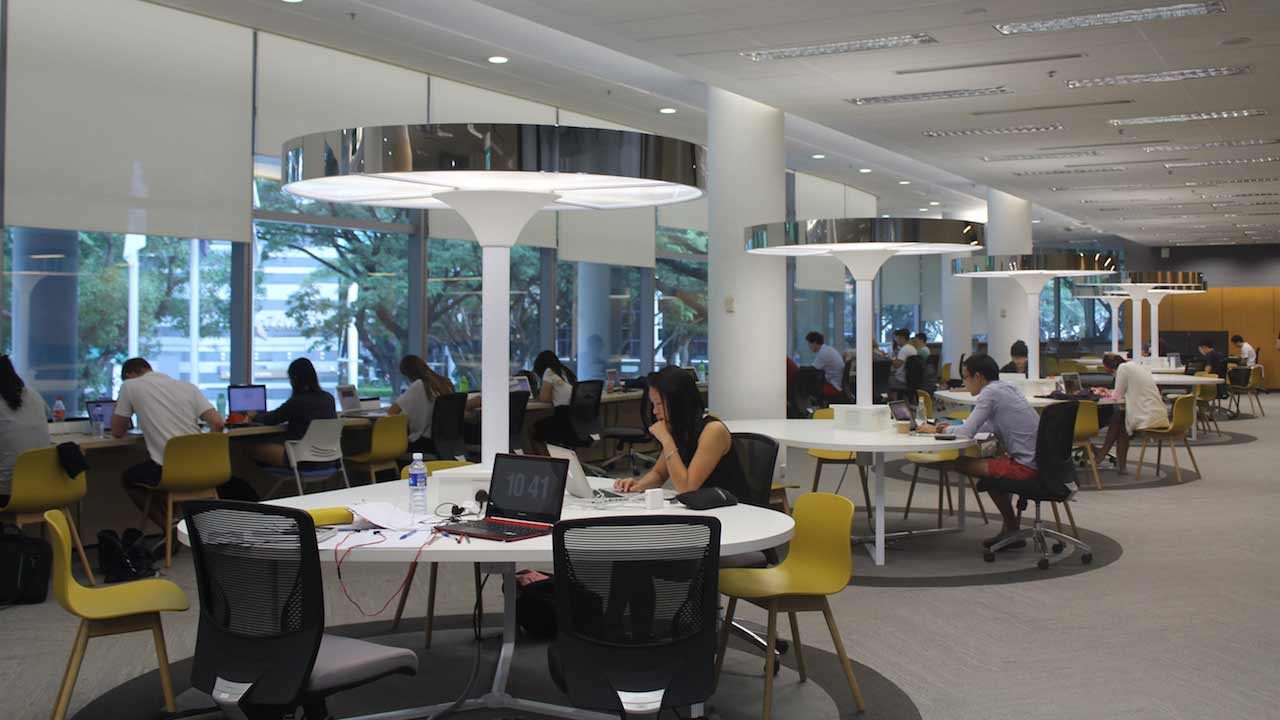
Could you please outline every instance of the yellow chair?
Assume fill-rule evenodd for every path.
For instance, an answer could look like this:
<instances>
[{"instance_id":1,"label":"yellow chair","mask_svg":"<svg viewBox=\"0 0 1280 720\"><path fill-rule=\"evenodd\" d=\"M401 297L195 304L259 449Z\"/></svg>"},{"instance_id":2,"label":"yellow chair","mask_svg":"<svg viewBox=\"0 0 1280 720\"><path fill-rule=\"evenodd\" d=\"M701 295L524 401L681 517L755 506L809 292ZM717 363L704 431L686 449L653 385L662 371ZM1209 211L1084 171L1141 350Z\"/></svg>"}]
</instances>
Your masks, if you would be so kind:
<instances>
[{"instance_id":1,"label":"yellow chair","mask_svg":"<svg viewBox=\"0 0 1280 720\"><path fill-rule=\"evenodd\" d=\"M1079 401L1075 424L1073 448L1082 449L1090 467L1098 490L1103 489L1097 467L1092 440L1100 431L1100 426L1097 401Z\"/></svg>"},{"instance_id":2,"label":"yellow chair","mask_svg":"<svg viewBox=\"0 0 1280 720\"><path fill-rule=\"evenodd\" d=\"M148 491L139 527L145 528L153 497L162 493L165 504L165 556L164 567L171 567L175 504L191 500L217 498L217 488L230 480L232 474L229 450L229 435L222 433L204 433L172 437L166 444L160 484L144 489Z\"/></svg>"},{"instance_id":3,"label":"yellow chair","mask_svg":"<svg viewBox=\"0 0 1280 720\"><path fill-rule=\"evenodd\" d=\"M1156 473L1160 471L1160 451L1165 440L1169 441L1177 482L1182 482L1181 470L1176 451L1176 440L1181 439L1198 476L1200 473L1198 465L1187 439L1188 433L1194 421L1196 396L1188 394L1176 397L1173 404L1171 425L1166 429L1154 430L1142 430L1143 440L1136 477L1140 480L1145 452L1151 438L1155 436L1157 443Z\"/></svg>"},{"instance_id":4,"label":"yellow chair","mask_svg":"<svg viewBox=\"0 0 1280 720\"><path fill-rule=\"evenodd\" d=\"M51 447L23 452L17 459L13 468L11 494L7 505L0 507L0 516L4 516L20 528L45 522L44 512L55 509L68 509L66 516L70 536L90 586L96 582L76 526L68 508L80 502L86 494L86 481L84 472L72 478L65 473L58 459L56 448Z\"/></svg>"},{"instance_id":5,"label":"yellow chair","mask_svg":"<svg viewBox=\"0 0 1280 720\"><path fill-rule=\"evenodd\" d=\"M432 638L434 613L438 572L438 564L432 561L429 565L428 602L424 629L425 647L430 647ZM416 572L418 562L410 563L391 628L393 632L399 625ZM453 468L475 464L468 461L450 460L425 461L429 474ZM407 480L409 467L405 466L401 472L401 479Z\"/></svg>"},{"instance_id":6,"label":"yellow chair","mask_svg":"<svg viewBox=\"0 0 1280 720\"><path fill-rule=\"evenodd\" d=\"M942 364L939 374L938 383L943 389L947 388L952 377L952 365L949 361Z\"/></svg>"},{"instance_id":7,"label":"yellow chair","mask_svg":"<svg viewBox=\"0 0 1280 720\"><path fill-rule=\"evenodd\" d=\"M823 468L828 465L843 466L844 470L841 477L841 484L850 466L857 467L864 495L868 527L873 527L873 519L871 515L873 505L870 500L867 469L865 465L857 464L857 452L808 449L808 454L815 459L815 472L813 482L812 491L817 493ZM834 409L828 407L815 410L812 416L812 420L834 420Z\"/></svg>"},{"instance_id":8,"label":"yellow chair","mask_svg":"<svg viewBox=\"0 0 1280 720\"><path fill-rule=\"evenodd\" d=\"M763 720L769 720L772 712L773 685L778 612L788 613L793 646L801 683L807 680L802 644L796 617L797 612L819 611L823 613L844 673L859 712L865 711L865 705L827 598L844 590L852 575L852 554L848 531L854 515L854 504L845 497L828 493L810 493L800 497L794 506L795 531L786 558L779 565L762 569L722 569L719 574L719 591L730 598L721 632L714 677L719 677L726 651L729 632L740 598L768 611Z\"/></svg>"},{"instance_id":9,"label":"yellow chair","mask_svg":"<svg viewBox=\"0 0 1280 720\"><path fill-rule=\"evenodd\" d=\"M954 450L944 450L929 452L911 452L905 454L905 459L914 465L911 483L904 513L904 519L908 518L921 466L935 466L939 473L937 526L942 527L942 510L944 493L946 498L949 515L954 513L950 481L950 473L944 464L959 459L960 451ZM918 390L918 402L924 409L925 418L934 418L933 398L927 391ZM977 502L985 523L990 524L980 493L976 490L976 481L969 475L968 480Z\"/></svg>"},{"instance_id":10,"label":"yellow chair","mask_svg":"<svg viewBox=\"0 0 1280 720\"><path fill-rule=\"evenodd\" d=\"M99 637L150 630L154 640L165 707L171 713L176 711L172 684L160 613L184 611L189 607L188 598L176 584L163 579L147 579L89 589L76 582L71 571L71 528L62 510L50 510L44 513L44 521L51 530L50 536L53 549L52 587L56 600L65 610L81 619L76 637L51 717L55 720L65 719L89 639Z\"/></svg>"},{"instance_id":11,"label":"yellow chair","mask_svg":"<svg viewBox=\"0 0 1280 720\"><path fill-rule=\"evenodd\" d=\"M1249 378L1246 384L1242 385L1231 384L1229 379L1228 390L1235 403L1236 415L1240 415L1240 397L1248 395L1251 405L1251 410L1256 410L1259 415L1265 417L1265 411L1262 406L1259 394L1263 389L1263 367L1255 365L1249 371ZM1228 378L1231 376L1229 371Z\"/></svg>"},{"instance_id":12,"label":"yellow chair","mask_svg":"<svg viewBox=\"0 0 1280 720\"><path fill-rule=\"evenodd\" d=\"M397 470L398 466L397 459L408 451L408 417L404 413L379 418L374 422L371 434L370 447L368 451L347 457L347 466L354 472L363 470L368 473L370 485L376 482L376 473L382 470Z\"/></svg>"},{"instance_id":13,"label":"yellow chair","mask_svg":"<svg viewBox=\"0 0 1280 720\"><path fill-rule=\"evenodd\" d=\"M1196 387L1196 399L1197 414L1196 421L1205 433L1209 433L1211 422L1215 433L1222 435L1216 418L1215 409L1217 402L1217 385L1203 384ZM1196 377L1218 378L1217 374L1210 372L1196 372Z\"/></svg>"}]
</instances>

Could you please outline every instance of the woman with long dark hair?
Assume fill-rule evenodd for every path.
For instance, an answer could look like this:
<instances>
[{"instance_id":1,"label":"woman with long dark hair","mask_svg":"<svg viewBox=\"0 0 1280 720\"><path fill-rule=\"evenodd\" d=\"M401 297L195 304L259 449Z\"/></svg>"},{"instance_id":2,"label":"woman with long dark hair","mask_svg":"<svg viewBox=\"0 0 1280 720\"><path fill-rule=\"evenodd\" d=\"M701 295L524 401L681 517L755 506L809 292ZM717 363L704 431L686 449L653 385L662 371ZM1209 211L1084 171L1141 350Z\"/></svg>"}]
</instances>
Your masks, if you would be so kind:
<instances>
[{"instance_id":1,"label":"woman with long dark hair","mask_svg":"<svg viewBox=\"0 0 1280 720\"><path fill-rule=\"evenodd\" d=\"M546 453L546 444L569 445L576 443L576 434L572 428L569 411L569 406L572 396L574 379L573 375L552 350L544 350L537 355L532 368L533 372L540 380L540 390L536 399L553 405L552 415L535 422L530 430L535 452Z\"/></svg>"},{"instance_id":2,"label":"woman with long dark hair","mask_svg":"<svg viewBox=\"0 0 1280 720\"><path fill-rule=\"evenodd\" d=\"M7 355L0 355L0 509L7 505L11 494L12 471L19 455L28 450L51 447L51 442L47 419L47 406L42 397L26 386Z\"/></svg>"},{"instance_id":3,"label":"woman with long dark hair","mask_svg":"<svg viewBox=\"0 0 1280 720\"><path fill-rule=\"evenodd\" d=\"M275 410L253 416L254 420L264 425L286 425L284 437L285 441L302 439L312 421L320 419L331 419L336 417L334 398L331 394L321 388L315 367L306 357L294 359L288 367L287 372L291 387L291 397ZM258 462L276 466L288 466L284 442L263 442L248 446L247 453Z\"/></svg>"},{"instance_id":4,"label":"woman with long dark hair","mask_svg":"<svg viewBox=\"0 0 1280 720\"><path fill-rule=\"evenodd\" d=\"M399 366L399 373L410 381L410 385L388 410L391 415L405 413L408 417L408 435L410 452L434 453L435 447L431 440L431 424L435 401L438 396L455 393L454 386L447 378L431 370L423 358L417 355L410 354L403 357Z\"/></svg>"},{"instance_id":5,"label":"woman with long dark hair","mask_svg":"<svg viewBox=\"0 0 1280 720\"><path fill-rule=\"evenodd\" d=\"M643 477L619 479L614 486L623 492L635 492L661 487L669 480L677 492L688 492L704 487L721 487L744 501L749 495L741 462L732 449L732 437L726 425L716 417L707 413L694 377L682 368L668 367L649 376L648 391L655 420L649 429L650 434L663 446L657 464Z\"/></svg>"}]
</instances>

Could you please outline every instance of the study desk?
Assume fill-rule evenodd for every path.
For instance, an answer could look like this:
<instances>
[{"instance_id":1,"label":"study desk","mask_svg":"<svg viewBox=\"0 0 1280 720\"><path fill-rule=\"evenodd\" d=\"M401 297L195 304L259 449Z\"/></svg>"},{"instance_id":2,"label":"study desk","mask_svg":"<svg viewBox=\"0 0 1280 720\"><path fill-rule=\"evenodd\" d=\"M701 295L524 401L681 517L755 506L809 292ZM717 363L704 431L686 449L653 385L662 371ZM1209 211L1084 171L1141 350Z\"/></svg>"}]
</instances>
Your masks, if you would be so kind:
<instances>
[{"instance_id":1,"label":"study desk","mask_svg":"<svg viewBox=\"0 0 1280 720\"><path fill-rule=\"evenodd\" d=\"M98 450L139 446L144 445L144 436L139 432L131 432L120 438L115 438L108 431L101 436L88 432L65 432L51 434L51 440L54 445L66 442L76 442L87 453ZM287 430L284 425L251 425L242 427L230 428L225 431L231 438L244 437L267 437L282 434ZM344 429L362 428L370 426L373 420L357 417L344 417Z\"/></svg>"},{"instance_id":2,"label":"study desk","mask_svg":"<svg viewBox=\"0 0 1280 720\"><path fill-rule=\"evenodd\" d=\"M856 431L837 428L833 420L775 419L725 421L731 432L758 433L772 438L784 446L794 446L799 448L863 453L871 455L875 486L874 498L875 516L872 556L876 566L885 564L885 539L962 531L965 525L965 493L960 493L958 527L891 532L885 532L885 485L884 464L886 454L900 454L910 452L935 452L947 450L961 450L977 445L973 440L962 438L946 441L935 440L930 436L919 436L900 433L891 429L873 432Z\"/></svg>"},{"instance_id":3,"label":"study desk","mask_svg":"<svg viewBox=\"0 0 1280 720\"><path fill-rule=\"evenodd\" d=\"M503 575L503 644L488 694L464 701L460 711L508 709L513 711L580 720L612 720L617 716L514 697L506 690L516 645L516 567L522 564L545 564L554 561L551 535L508 543L476 539L460 543L442 539L424 546L430 534L420 532L412 538L401 540L402 532L385 532L386 541L378 545L353 549L342 561L390 563L398 567L414 560L421 547L419 562L481 563L482 570ZM721 556L726 556L766 550L789 541L794 533L794 520L784 513L744 504L697 513L675 504L660 510L646 510L641 493L628 502L599 506L567 495L562 512L563 519L638 515L713 516L721 521ZM407 481L395 481L281 499L271 504L304 509L347 506L361 502L388 502L405 509L408 503ZM408 709L377 715L380 720L429 717L451 703L436 706ZM334 562L334 547L349 533L340 533L320 544L320 559L325 562ZM190 545L184 522L178 525L179 541ZM612 480L592 477L594 487L610 487ZM371 531L360 533L367 541L375 538ZM344 544L355 544L349 536Z\"/></svg>"}]
</instances>

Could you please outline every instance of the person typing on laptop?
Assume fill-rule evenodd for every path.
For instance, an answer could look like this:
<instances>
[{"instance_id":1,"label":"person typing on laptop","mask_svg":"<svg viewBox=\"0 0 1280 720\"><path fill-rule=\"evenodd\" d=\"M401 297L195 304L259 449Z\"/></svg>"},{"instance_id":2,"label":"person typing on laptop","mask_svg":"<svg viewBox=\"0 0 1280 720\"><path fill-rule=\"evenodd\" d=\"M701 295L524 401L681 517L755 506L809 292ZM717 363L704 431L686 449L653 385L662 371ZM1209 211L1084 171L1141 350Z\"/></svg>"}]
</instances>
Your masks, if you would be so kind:
<instances>
[{"instance_id":1,"label":"person typing on laptop","mask_svg":"<svg viewBox=\"0 0 1280 720\"><path fill-rule=\"evenodd\" d=\"M961 426L944 423L922 425L919 430L972 438L980 432L991 432L1000 440L1007 452L1006 456L990 458L961 456L950 464L957 472L978 477L996 477L1020 481L1030 481L1036 479L1035 451L1039 420L1039 416L1021 392L1013 385L999 380L1000 368L989 355L975 354L966 359L961 369L965 389L978 399L968 419ZM1009 493L991 490L989 494L1002 515L1003 525L1000 534L983 542L984 547L990 547L1007 535L1020 529ZM1026 547L1024 541L1006 547Z\"/></svg>"},{"instance_id":2,"label":"person typing on laptop","mask_svg":"<svg viewBox=\"0 0 1280 720\"><path fill-rule=\"evenodd\" d=\"M624 492L636 492L661 487L669 480L679 494L705 487L721 487L740 499L749 497L745 476L738 456L732 450L732 437L726 425L704 409L702 397L692 376L680 368L668 367L650 376L647 390L656 420L649 429L651 436L661 444L662 448L658 461L652 469L642 477L620 479L615 484L615 489Z\"/></svg>"},{"instance_id":3,"label":"person typing on laptop","mask_svg":"<svg viewBox=\"0 0 1280 720\"><path fill-rule=\"evenodd\" d=\"M299 440L305 435L313 420L330 419L336 418L333 396L321 388L315 367L306 357L293 360L288 367L287 374L291 388L291 396L274 411L250 414L251 419L264 425L286 424L284 441ZM284 442L270 440L251 444L246 449L247 454L259 463L287 468L288 462Z\"/></svg>"}]
</instances>

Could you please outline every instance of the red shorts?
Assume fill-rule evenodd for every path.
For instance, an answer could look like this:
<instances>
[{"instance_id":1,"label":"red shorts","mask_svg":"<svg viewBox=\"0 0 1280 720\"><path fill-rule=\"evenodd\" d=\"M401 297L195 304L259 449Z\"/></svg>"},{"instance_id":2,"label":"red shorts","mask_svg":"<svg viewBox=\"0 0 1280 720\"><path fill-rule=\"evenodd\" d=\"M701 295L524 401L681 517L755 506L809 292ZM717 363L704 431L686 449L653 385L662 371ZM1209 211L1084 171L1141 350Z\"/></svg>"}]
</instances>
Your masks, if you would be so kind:
<instances>
[{"instance_id":1,"label":"red shorts","mask_svg":"<svg viewBox=\"0 0 1280 720\"><path fill-rule=\"evenodd\" d=\"M1021 464L1006 456L1001 456L986 460L988 476L1016 481L1028 481L1037 477L1037 470Z\"/></svg>"}]
</instances>

